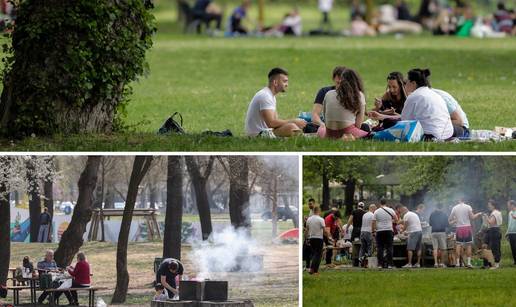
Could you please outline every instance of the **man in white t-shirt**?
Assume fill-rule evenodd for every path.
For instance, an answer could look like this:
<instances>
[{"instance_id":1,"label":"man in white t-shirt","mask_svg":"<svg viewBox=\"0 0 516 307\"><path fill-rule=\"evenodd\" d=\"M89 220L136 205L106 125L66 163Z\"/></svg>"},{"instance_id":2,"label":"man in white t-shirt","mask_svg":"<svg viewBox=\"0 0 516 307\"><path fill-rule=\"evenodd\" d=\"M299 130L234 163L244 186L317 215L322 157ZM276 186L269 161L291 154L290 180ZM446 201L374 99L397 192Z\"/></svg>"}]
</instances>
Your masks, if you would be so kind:
<instances>
[{"instance_id":1,"label":"man in white t-shirt","mask_svg":"<svg viewBox=\"0 0 516 307\"><path fill-rule=\"evenodd\" d=\"M422 236L422 229L420 220L418 215L414 212L409 211L407 207L403 206L401 209L401 213L403 217L403 222L404 230L408 233L407 248L407 257L408 263L402 267L407 268L416 267L416 268L420 267L421 254ZM417 262L412 266L412 261L414 252L416 252L417 258Z\"/></svg>"},{"instance_id":2,"label":"man in white t-shirt","mask_svg":"<svg viewBox=\"0 0 516 307\"><path fill-rule=\"evenodd\" d=\"M374 212L372 226L373 236L376 232L377 251L378 265L384 268L391 268L393 264L392 260L393 252L393 223L398 223L398 218L394 210L386 206L386 199L380 199L380 207ZM384 252L386 252L386 258L385 260Z\"/></svg>"},{"instance_id":3,"label":"man in white t-shirt","mask_svg":"<svg viewBox=\"0 0 516 307\"><path fill-rule=\"evenodd\" d=\"M372 225L375 209L376 211L376 204L369 204L369 210L362 217L362 223L360 235L360 240L361 244L359 254L359 260L362 267L367 267L367 257L370 257L372 254L372 238L373 240L372 231Z\"/></svg>"},{"instance_id":4,"label":"man in white t-shirt","mask_svg":"<svg viewBox=\"0 0 516 307\"><path fill-rule=\"evenodd\" d=\"M280 68L273 68L268 75L269 81L267 86L256 93L249 105L246 117L245 127L247 136L258 136L264 131L272 129L275 136L282 137L287 137L292 136L298 133L302 133L302 129L306 126L306 122L302 119L283 120L278 118L276 107L276 99L275 97L278 93L285 92L288 86L288 73L284 70Z\"/></svg>"},{"instance_id":5,"label":"man in white t-shirt","mask_svg":"<svg viewBox=\"0 0 516 307\"><path fill-rule=\"evenodd\" d=\"M314 214L308 218L306 222L307 234L310 244L312 255L311 265L309 273L317 275L319 267L321 261L323 246L323 240L324 236L330 237L329 233L325 226L325 221L320 215L321 211L319 207L314 207L313 212Z\"/></svg>"},{"instance_id":6,"label":"man in white t-shirt","mask_svg":"<svg viewBox=\"0 0 516 307\"><path fill-rule=\"evenodd\" d=\"M473 211L471 206L464 203L464 199L461 199L458 204L453 207L449 217L449 223L456 226L456 266L460 266L460 261L462 253L463 247L466 246L467 263L466 264L467 267L471 268L471 259L472 247L471 247L473 239L472 234L471 220L478 218L482 213L473 214Z\"/></svg>"}]
</instances>

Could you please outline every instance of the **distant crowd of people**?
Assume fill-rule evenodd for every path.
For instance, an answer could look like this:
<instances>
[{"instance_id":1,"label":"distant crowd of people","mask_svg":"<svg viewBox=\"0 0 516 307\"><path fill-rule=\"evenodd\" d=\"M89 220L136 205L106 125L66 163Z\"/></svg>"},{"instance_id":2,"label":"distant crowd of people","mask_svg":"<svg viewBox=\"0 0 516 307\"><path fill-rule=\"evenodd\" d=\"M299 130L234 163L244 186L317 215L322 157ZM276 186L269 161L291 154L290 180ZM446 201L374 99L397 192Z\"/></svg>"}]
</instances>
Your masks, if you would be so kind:
<instances>
[{"instance_id":1,"label":"distant crowd of people","mask_svg":"<svg viewBox=\"0 0 516 307\"><path fill-rule=\"evenodd\" d=\"M326 265L331 267L334 249L339 253L342 246L336 243L340 240L345 239L351 243L345 247L349 249L354 241L360 243L359 253L353 265L367 268L369 259L373 256L373 246L375 246L378 268L393 268L393 244L395 236L403 239L406 243L407 262L403 268L419 268L422 264L421 258L423 247L423 225L431 227L432 254L435 268L448 267L463 267L472 268L472 247L476 239L478 248L481 252L480 256L483 260L483 268L495 269L500 267L502 234L500 228L503 223L502 215L495 201L489 200L487 204L487 212L474 212L471 206L465 203L463 198L447 213L440 204L426 220L424 214L425 208L422 204L413 211L402 205L390 206L383 198L378 205L371 204L365 209L365 204L361 202L349 217L347 224L343 225L340 211L334 207L322 217L321 209L316 205L314 199L308 200L309 214L304 220L304 232L303 259L310 274L318 274L323 251L326 251ZM507 202L508 222L506 236L511 248L514 264L516 266L516 202L511 200ZM482 226L474 233L473 220L482 217Z\"/></svg>"},{"instance_id":2,"label":"distant crowd of people","mask_svg":"<svg viewBox=\"0 0 516 307\"><path fill-rule=\"evenodd\" d=\"M430 70L417 68L409 71L406 80L401 72L390 72L387 77L387 90L380 98L376 98L372 109L366 112L366 100L364 86L361 78L355 70L338 65L332 72L333 85L322 87L315 97L311 114L308 118L281 119L276 110L276 94L287 91L289 79L287 70L280 68L273 68L268 75L268 85L256 93L249 104L245 122L245 129L248 136L288 137L303 133L316 133L319 137L349 141L362 138L372 138L377 132L391 128L402 120L411 120L420 122L426 140L450 140L454 138L469 138L469 123L466 115L459 103L452 95L445 91L431 87L429 79ZM365 121L366 115L372 121Z\"/></svg>"},{"instance_id":3,"label":"distant crowd of people","mask_svg":"<svg viewBox=\"0 0 516 307\"><path fill-rule=\"evenodd\" d=\"M368 13L362 0L352 0L350 8L350 27L342 31L336 31L332 22L331 13L334 8L334 0L318 0L317 7L321 14L321 20L318 28L310 30L307 34L316 35L326 34L356 36L373 36L378 34L401 33L419 34L425 29L436 35L448 35L486 37L502 37L516 34L516 14L513 8L507 8L503 2L498 3L496 11L487 16L476 16L468 3L462 0L422 0L416 15L412 15L405 0L397 0L392 4L385 3L376 7L374 11ZM243 0L241 4L231 11L225 31L226 36L256 35L275 36L282 36L286 35L299 36L303 34L303 25L299 7L294 7L291 11L287 12L278 24L266 26L259 23L249 17L249 11L252 2L248 0ZM212 21L216 22L216 30L221 32L221 25L223 17L223 10L211 0L195 0L193 7L194 17L204 22L209 29Z\"/></svg>"}]
</instances>

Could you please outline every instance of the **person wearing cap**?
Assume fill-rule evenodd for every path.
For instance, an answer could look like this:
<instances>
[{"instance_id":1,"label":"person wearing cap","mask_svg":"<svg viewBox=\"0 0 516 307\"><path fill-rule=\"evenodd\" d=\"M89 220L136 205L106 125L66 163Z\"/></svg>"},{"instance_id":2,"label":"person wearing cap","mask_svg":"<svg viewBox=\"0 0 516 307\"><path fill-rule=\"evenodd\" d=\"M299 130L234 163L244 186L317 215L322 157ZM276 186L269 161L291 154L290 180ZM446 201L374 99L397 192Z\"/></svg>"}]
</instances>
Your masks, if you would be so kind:
<instances>
[{"instance_id":1,"label":"person wearing cap","mask_svg":"<svg viewBox=\"0 0 516 307\"><path fill-rule=\"evenodd\" d=\"M365 213L364 208L364 204L363 202L359 202L356 209L352 211L351 215L349 217L346 227L346 231L347 233L349 228L352 224L353 227L350 240L353 242L360 239L361 230L362 226L362 219ZM353 259L353 263L354 267L359 265L358 255L354 255Z\"/></svg>"},{"instance_id":2,"label":"person wearing cap","mask_svg":"<svg viewBox=\"0 0 516 307\"><path fill-rule=\"evenodd\" d=\"M178 295L178 292L176 282L176 276L179 276L180 280L184 270L183 266L179 260L172 258L167 258L162 261L156 273L156 279L155 284L161 284L167 291L169 298L173 298L176 295Z\"/></svg>"}]
</instances>

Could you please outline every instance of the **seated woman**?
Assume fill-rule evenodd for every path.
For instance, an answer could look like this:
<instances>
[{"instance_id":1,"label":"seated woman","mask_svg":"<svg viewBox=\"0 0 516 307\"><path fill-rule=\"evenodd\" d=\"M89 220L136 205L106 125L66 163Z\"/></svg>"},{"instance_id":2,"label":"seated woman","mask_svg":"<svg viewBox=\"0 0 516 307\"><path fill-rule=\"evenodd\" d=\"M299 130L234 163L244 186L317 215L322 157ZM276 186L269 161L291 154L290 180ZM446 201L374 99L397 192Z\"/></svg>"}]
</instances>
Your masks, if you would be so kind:
<instances>
[{"instance_id":1,"label":"seated woman","mask_svg":"<svg viewBox=\"0 0 516 307\"><path fill-rule=\"evenodd\" d=\"M453 133L453 127L450 116L444 101L437 93L430 89L430 83L428 79L430 75L430 70L426 69L413 69L408 72L408 80L405 86L408 96L402 111L401 116L397 115L387 115L374 111L370 112L369 117L380 120L385 120L386 118L395 119L401 118L401 120L415 120L419 121L423 129L425 136L425 140L446 140L452 137Z\"/></svg>"},{"instance_id":2,"label":"seated woman","mask_svg":"<svg viewBox=\"0 0 516 307\"><path fill-rule=\"evenodd\" d=\"M387 90L381 98L375 98L375 108L372 110L381 114L390 115L400 115L404 106L405 101L407 96L404 86L404 78L402 73L398 72L391 72L387 77ZM385 118L387 119L382 120L375 130L380 130L389 128L395 125L398 119Z\"/></svg>"},{"instance_id":3,"label":"seated woman","mask_svg":"<svg viewBox=\"0 0 516 307\"><path fill-rule=\"evenodd\" d=\"M469 123L467 117L465 113L457 101L452 95L445 91L433 88L431 89L438 94L445 102L453 125L453 137L461 137L465 138L469 137Z\"/></svg>"},{"instance_id":4,"label":"seated woman","mask_svg":"<svg viewBox=\"0 0 516 307\"><path fill-rule=\"evenodd\" d=\"M80 288L89 287L91 282L90 279L90 266L86 259L85 254L80 251L77 255L77 262L75 266L68 266L67 269L68 273L73 277L72 284L72 288ZM78 296L77 291L64 291L65 294L68 300L70 305L79 305L78 300ZM57 301L59 297L63 292L55 293L55 300Z\"/></svg>"},{"instance_id":5,"label":"seated woman","mask_svg":"<svg viewBox=\"0 0 516 307\"><path fill-rule=\"evenodd\" d=\"M357 73L351 69L345 69L342 73L341 80L336 89L328 92L325 96L323 106L323 111L325 119L325 129L320 128L318 132L321 137L337 138L342 138L351 135L355 138L362 138L368 136L370 133L360 129L364 119L365 113L365 97L363 93L363 87L361 79Z\"/></svg>"}]
</instances>

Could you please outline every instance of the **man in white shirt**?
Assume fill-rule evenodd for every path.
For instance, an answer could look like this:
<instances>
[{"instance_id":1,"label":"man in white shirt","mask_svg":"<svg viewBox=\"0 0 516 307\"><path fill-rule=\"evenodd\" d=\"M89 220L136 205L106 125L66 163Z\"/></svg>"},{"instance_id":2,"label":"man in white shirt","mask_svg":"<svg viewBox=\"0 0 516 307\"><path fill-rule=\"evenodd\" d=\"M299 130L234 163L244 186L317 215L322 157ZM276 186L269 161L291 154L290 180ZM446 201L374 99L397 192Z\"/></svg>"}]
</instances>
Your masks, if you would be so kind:
<instances>
[{"instance_id":1,"label":"man in white shirt","mask_svg":"<svg viewBox=\"0 0 516 307\"><path fill-rule=\"evenodd\" d=\"M471 220L478 218L482 213L473 214L472 207L464 203L464 199L461 199L458 204L453 207L449 217L449 223L456 226L456 266L460 266L460 261L462 253L463 247L466 246L466 250L467 260L466 266L471 269L471 257L472 233Z\"/></svg>"},{"instance_id":2,"label":"man in white shirt","mask_svg":"<svg viewBox=\"0 0 516 307\"><path fill-rule=\"evenodd\" d=\"M422 236L422 229L420 220L418 215L414 212L409 211L407 207L403 206L401 209L401 213L403 217L403 224L404 228L408 235L407 246L407 259L408 263L403 268L409 268L413 267L418 268L420 267L421 254ZM414 252L416 252L417 258L417 262L412 266L412 261Z\"/></svg>"},{"instance_id":3,"label":"man in white shirt","mask_svg":"<svg viewBox=\"0 0 516 307\"><path fill-rule=\"evenodd\" d=\"M280 68L273 68L268 75L268 86L257 92L249 104L246 117L245 128L248 136L258 136L264 131L272 129L275 136L282 137L289 137L302 132L302 129L306 126L306 122L302 119L283 120L278 118L276 107L276 99L275 97L278 93L285 92L288 86L288 73L284 70Z\"/></svg>"},{"instance_id":4,"label":"man in white shirt","mask_svg":"<svg viewBox=\"0 0 516 307\"><path fill-rule=\"evenodd\" d=\"M398 223L398 218L394 210L386 206L386 200L381 198L380 204L380 208L375 211L373 215L372 228L373 235L376 233L377 251L378 265L384 268L392 268L393 262L392 263L393 247L393 223ZM386 252L386 258L385 260L384 252Z\"/></svg>"},{"instance_id":5,"label":"man in white shirt","mask_svg":"<svg viewBox=\"0 0 516 307\"><path fill-rule=\"evenodd\" d=\"M367 257L370 257L372 253L372 225L375 209L376 211L376 204L370 204L368 211L362 217L362 223L360 235L360 240L361 244L359 254L359 260L362 267L367 267Z\"/></svg>"},{"instance_id":6,"label":"man in white shirt","mask_svg":"<svg viewBox=\"0 0 516 307\"><path fill-rule=\"evenodd\" d=\"M307 231L307 235L309 239L312 255L311 265L309 273L312 274L319 275L318 271L321 260L323 247L323 240L324 236L330 237L329 233L325 226L325 221L320 215L321 211L319 207L313 207L314 214L307 219L306 223Z\"/></svg>"}]
</instances>

